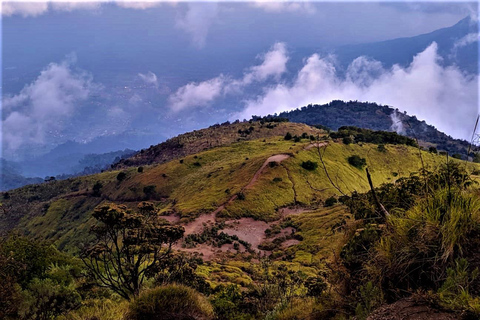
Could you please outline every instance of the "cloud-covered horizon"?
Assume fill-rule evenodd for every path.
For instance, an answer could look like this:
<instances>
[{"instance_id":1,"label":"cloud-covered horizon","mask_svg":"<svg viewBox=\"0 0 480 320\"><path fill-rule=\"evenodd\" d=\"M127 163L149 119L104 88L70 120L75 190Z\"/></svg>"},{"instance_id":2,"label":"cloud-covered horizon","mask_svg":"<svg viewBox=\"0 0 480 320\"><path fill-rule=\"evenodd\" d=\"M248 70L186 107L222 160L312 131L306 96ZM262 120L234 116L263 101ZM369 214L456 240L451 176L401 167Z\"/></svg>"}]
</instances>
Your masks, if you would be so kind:
<instances>
[{"instance_id":1,"label":"cloud-covered horizon","mask_svg":"<svg viewBox=\"0 0 480 320\"><path fill-rule=\"evenodd\" d=\"M394 65L390 68L385 68L382 63L364 56L357 57L348 66L344 75L339 71L334 55L321 56L315 53L305 59L302 67L296 71L292 80L288 81L281 77L287 70L287 63L290 59L284 43L275 43L268 52L259 56L263 63L246 69L242 78L235 79L223 74L205 81L188 83L170 95L168 107L174 112L213 106L224 96L242 94L242 111L233 114L229 120L248 119L253 115L267 115L295 109L310 104L323 104L335 100L350 100L369 101L391 106L407 112L435 126L440 130L458 138L470 139L473 123L478 113L478 75L466 74L454 65L444 66L438 51L438 45L434 42L416 55L409 66ZM260 94L250 96L245 91L255 82L255 87L262 86ZM470 36L465 39L459 39L460 43L478 41L478 35Z\"/></svg>"},{"instance_id":2,"label":"cloud-covered horizon","mask_svg":"<svg viewBox=\"0 0 480 320\"><path fill-rule=\"evenodd\" d=\"M335 100L350 100L369 101L394 107L425 120L440 130L458 138L470 139L475 119L478 114L478 75L469 75L464 73L455 66L443 66L438 52L438 45L434 42L415 56L411 64L405 67L395 65L389 69L385 69L380 62L364 57L358 57L349 66L345 77L340 76L335 64L334 57L314 54L308 58L291 83L280 82L275 85L264 88L262 95L246 101L242 111L233 115L231 120L249 118L253 115L267 115L295 109L310 104L323 104Z\"/></svg>"}]
</instances>

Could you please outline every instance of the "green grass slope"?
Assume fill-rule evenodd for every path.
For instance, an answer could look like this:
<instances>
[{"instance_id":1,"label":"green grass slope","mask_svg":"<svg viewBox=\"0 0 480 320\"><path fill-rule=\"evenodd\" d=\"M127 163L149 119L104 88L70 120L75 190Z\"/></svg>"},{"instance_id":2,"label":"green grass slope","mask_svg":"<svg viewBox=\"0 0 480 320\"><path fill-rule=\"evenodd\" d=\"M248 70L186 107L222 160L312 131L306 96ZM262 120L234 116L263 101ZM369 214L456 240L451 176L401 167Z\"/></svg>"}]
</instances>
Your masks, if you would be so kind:
<instances>
[{"instance_id":1,"label":"green grass slope","mask_svg":"<svg viewBox=\"0 0 480 320\"><path fill-rule=\"evenodd\" d=\"M134 208L139 201L148 200L154 202L160 214L178 217L180 223L186 223L205 213L209 213L225 205L217 215L217 219L249 217L265 221L275 221L280 219L280 208L294 205L313 208L321 207L328 197L341 195L332 187L320 162L317 147L306 149L311 143L308 138L297 142L284 140L283 135L236 142L190 155L164 163L144 166L142 173L135 167L61 181L55 181L40 185L29 186L11 191L8 199L2 200L5 213L0 219L0 231L4 233L14 229L40 239L50 239L62 249L73 251L87 238L89 229L93 222L91 214L96 206L103 202L123 203ZM330 140L327 147L321 150L326 168L333 181L347 194L355 190L361 192L368 190L365 169L359 169L350 165L346 159L353 154L366 159L375 186L420 171L421 163L418 149L401 145L386 145L386 152L381 152L372 144L346 144ZM433 169L445 161L444 157L422 151L421 155L427 169ZM252 183L252 179L268 158L279 154L289 154L289 158L274 165L267 165L258 176L257 180ZM281 123L283 132L296 130L321 134L318 130L297 124ZM308 243L304 241L301 245L306 247L302 251L306 260L319 259L318 251L308 249ZM311 171L304 169L302 163L309 160L318 163L318 167ZM103 184L99 196L94 196L92 189L96 182ZM468 163L469 172L479 168L476 164ZM304 215L292 218L305 225ZM120 172L125 172L125 178L121 181L116 178ZM241 197L231 201L233 195L242 193ZM304 226L301 232L313 232Z\"/></svg>"}]
</instances>

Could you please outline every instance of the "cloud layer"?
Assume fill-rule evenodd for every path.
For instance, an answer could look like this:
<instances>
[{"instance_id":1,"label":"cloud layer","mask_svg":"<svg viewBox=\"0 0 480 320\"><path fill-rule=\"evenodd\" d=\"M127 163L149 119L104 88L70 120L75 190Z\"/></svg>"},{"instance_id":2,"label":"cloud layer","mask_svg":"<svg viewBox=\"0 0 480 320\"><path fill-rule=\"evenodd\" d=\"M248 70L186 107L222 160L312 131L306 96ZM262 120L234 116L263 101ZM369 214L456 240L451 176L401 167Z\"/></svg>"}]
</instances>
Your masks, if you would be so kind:
<instances>
[{"instance_id":1,"label":"cloud layer","mask_svg":"<svg viewBox=\"0 0 480 320\"><path fill-rule=\"evenodd\" d=\"M94 89L91 77L85 73L72 70L73 59L69 59L59 64L51 62L32 83L26 86L16 95L3 98L3 112L2 131L3 151L8 152L13 152L26 145L35 145L47 143L47 137L60 135L67 122L75 113L78 103L87 100Z\"/></svg>"},{"instance_id":2,"label":"cloud layer","mask_svg":"<svg viewBox=\"0 0 480 320\"><path fill-rule=\"evenodd\" d=\"M169 97L169 108L175 112L181 111L190 108L208 106L215 100L224 95L235 94L240 94L246 86L250 85L255 82L263 82L270 78L280 80L281 75L287 71L286 66L288 59L286 47L284 43L275 43L268 52L258 57L263 63L247 69L242 78L238 79L232 79L223 75L198 83L193 82L181 87Z\"/></svg>"},{"instance_id":3,"label":"cloud layer","mask_svg":"<svg viewBox=\"0 0 480 320\"><path fill-rule=\"evenodd\" d=\"M466 75L454 66L441 66L441 59L437 53L437 43L432 43L429 47L415 56L412 63L404 68L395 64L391 69L384 69L380 62L361 57L357 58L350 65L344 78L340 76L331 57L321 57L317 54L310 56L291 83L280 83L265 88L261 96L247 101L244 110L232 118L247 118L253 115L264 115L293 109L313 103L326 103L334 99L370 101L393 106L428 121L442 131L447 132L456 137L469 139L478 110L478 76Z\"/></svg>"}]
</instances>

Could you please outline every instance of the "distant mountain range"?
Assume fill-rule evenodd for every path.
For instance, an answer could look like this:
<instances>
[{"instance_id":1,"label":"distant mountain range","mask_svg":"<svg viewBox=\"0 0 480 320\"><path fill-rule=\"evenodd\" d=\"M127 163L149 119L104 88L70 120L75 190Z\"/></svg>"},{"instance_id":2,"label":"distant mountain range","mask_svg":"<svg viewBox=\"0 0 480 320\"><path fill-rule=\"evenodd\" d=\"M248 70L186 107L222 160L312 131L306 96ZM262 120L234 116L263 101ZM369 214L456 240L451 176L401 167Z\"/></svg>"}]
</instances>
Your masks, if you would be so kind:
<instances>
[{"instance_id":1,"label":"distant mountain range","mask_svg":"<svg viewBox=\"0 0 480 320\"><path fill-rule=\"evenodd\" d=\"M433 42L437 42L439 55L443 57L443 63L447 65L457 65L463 70L473 74L478 73L478 62L479 58L478 49L478 24L473 22L470 17L466 17L453 26L437 30L427 34L418 35L413 37L401 38L379 42L344 46L337 48L334 52L342 65L348 65L351 61L360 56L366 56L382 62L384 66L390 67L394 64L407 65L411 63L415 55L421 52ZM474 36L476 33L476 41Z\"/></svg>"},{"instance_id":2,"label":"distant mountain range","mask_svg":"<svg viewBox=\"0 0 480 320\"><path fill-rule=\"evenodd\" d=\"M84 154L80 152L69 154L68 153L62 154L61 150L68 151L69 147L65 145L61 145L55 152L51 152L42 157L22 162L14 162L1 159L0 166L0 191L14 189L30 184L41 183L45 180L61 179L65 179L77 176L97 173L109 168L112 163L117 162L136 153L135 151L128 149L100 154ZM40 177L35 172L41 172L49 169L53 171L46 171L45 179ZM76 145L76 142L69 142L68 145ZM31 176L26 176L25 172L32 174Z\"/></svg>"}]
</instances>

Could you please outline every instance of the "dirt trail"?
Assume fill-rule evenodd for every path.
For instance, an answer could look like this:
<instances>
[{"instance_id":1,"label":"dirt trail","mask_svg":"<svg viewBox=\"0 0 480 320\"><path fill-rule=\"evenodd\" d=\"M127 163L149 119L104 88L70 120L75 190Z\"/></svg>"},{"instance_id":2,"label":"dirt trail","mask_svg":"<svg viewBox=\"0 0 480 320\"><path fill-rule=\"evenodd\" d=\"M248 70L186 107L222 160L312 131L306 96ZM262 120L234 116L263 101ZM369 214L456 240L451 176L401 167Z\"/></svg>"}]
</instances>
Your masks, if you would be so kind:
<instances>
[{"instance_id":1,"label":"dirt trail","mask_svg":"<svg viewBox=\"0 0 480 320\"><path fill-rule=\"evenodd\" d=\"M185 225L185 235L203 232L204 224L214 224L216 219L216 215L225 208L225 206L234 201L237 197L237 195L233 195L232 197L227 200L224 204L220 205L217 209L212 212L208 214L202 215L193 221ZM241 191L251 188L258 179L265 168L270 162L275 162L279 163L284 160L288 159L291 156L287 154L278 154L270 157L266 160L263 164L256 172L253 177L245 187Z\"/></svg>"}]
</instances>

